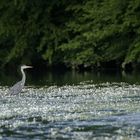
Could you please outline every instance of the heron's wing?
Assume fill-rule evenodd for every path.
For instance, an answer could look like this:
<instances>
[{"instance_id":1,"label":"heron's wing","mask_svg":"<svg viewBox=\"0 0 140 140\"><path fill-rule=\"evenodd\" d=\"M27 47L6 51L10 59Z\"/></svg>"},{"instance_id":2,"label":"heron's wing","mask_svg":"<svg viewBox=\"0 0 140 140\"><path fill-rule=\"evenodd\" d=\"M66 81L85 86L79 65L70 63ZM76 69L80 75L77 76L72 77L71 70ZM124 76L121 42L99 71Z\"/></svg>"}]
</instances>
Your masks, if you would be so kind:
<instances>
[{"instance_id":1,"label":"heron's wing","mask_svg":"<svg viewBox=\"0 0 140 140\"><path fill-rule=\"evenodd\" d=\"M22 82L23 81L19 81L19 82L14 85L14 86L10 88L9 93L10 94L17 94L21 92L24 86Z\"/></svg>"}]
</instances>

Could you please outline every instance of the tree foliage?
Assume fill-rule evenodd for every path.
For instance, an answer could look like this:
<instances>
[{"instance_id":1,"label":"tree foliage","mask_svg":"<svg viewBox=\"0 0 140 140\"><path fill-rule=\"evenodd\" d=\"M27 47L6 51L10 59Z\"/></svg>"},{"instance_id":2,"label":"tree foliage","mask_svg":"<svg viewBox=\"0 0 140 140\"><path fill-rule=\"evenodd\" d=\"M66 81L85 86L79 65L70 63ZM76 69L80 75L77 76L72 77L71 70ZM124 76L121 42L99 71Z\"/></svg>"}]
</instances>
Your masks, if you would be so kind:
<instances>
[{"instance_id":1,"label":"tree foliage","mask_svg":"<svg viewBox=\"0 0 140 140\"><path fill-rule=\"evenodd\" d=\"M55 0L48 1L42 0L37 0L33 1L29 0L1 0L0 3L0 63L1 67L9 64L32 63L36 63L45 62L46 65L53 65L64 64L70 67L77 67L81 65L85 67L90 66L98 66L111 61L118 63L124 67L127 63L140 63L140 19L139 21L140 13L140 0L77 0L73 1Z\"/></svg>"}]
</instances>

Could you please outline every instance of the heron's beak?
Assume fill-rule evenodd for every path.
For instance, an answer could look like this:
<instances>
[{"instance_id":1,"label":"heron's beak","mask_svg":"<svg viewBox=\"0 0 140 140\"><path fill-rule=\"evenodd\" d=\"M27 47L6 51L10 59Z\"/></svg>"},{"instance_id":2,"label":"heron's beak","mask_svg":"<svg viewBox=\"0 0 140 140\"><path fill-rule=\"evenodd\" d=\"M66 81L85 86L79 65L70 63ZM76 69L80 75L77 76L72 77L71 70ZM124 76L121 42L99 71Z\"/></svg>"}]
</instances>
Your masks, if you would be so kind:
<instances>
[{"instance_id":1,"label":"heron's beak","mask_svg":"<svg viewBox=\"0 0 140 140\"><path fill-rule=\"evenodd\" d=\"M26 68L34 68L31 66L26 66Z\"/></svg>"}]
</instances>

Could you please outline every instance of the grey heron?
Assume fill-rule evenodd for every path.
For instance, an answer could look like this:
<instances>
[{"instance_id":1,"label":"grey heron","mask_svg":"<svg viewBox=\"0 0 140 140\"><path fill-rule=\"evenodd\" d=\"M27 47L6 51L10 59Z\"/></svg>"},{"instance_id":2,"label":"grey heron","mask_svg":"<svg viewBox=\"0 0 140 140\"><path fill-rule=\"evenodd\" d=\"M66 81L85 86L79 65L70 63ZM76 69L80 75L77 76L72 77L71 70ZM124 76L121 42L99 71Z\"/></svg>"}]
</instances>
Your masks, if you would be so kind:
<instances>
[{"instance_id":1,"label":"grey heron","mask_svg":"<svg viewBox=\"0 0 140 140\"><path fill-rule=\"evenodd\" d=\"M13 94L13 95L17 94L21 92L25 84L26 76L24 70L25 69L32 68L32 66L23 65L21 66L22 80L18 82L10 88L9 93L9 94Z\"/></svg>"}]
</instances>

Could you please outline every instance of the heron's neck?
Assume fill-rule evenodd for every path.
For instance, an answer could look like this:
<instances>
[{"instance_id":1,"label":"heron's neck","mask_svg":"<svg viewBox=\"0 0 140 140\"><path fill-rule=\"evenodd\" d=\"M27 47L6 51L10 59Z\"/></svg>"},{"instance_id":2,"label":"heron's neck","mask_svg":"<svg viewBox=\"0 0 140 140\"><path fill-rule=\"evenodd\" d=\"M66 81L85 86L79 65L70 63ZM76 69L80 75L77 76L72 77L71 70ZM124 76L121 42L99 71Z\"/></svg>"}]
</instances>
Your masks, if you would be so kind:
<instances>
[{"instance_id":1,"label":"heron's neck","mask_svg":"<svg viewBox=\"0 0 140 140\"><path fill-rule=\"evenodd\" d=\"M25 82L26 78L25 73L23 69L21 69L22 77L22 83L25 84Z\"/></svg>"}]
</instances>

